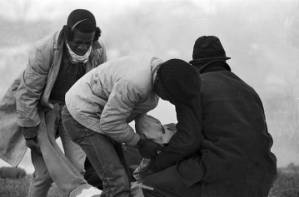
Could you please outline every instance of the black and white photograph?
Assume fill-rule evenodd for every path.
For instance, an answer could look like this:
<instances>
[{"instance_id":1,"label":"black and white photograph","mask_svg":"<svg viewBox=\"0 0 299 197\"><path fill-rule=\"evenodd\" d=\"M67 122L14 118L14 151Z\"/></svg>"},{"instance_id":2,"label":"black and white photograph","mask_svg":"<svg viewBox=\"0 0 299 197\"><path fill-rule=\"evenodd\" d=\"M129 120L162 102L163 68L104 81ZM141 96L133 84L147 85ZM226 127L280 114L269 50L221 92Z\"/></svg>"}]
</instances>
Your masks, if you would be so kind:
<instances>
[{"instance_id":1,"label":"black and white photograph","mask_svg":"<svg viewBox=\"0 0 299 197\"><path fill-rule=\"evenodd\" d=\"M299 0L91 0L0 0L0 197L299 197Z\"/></svg>"}]
</instances>

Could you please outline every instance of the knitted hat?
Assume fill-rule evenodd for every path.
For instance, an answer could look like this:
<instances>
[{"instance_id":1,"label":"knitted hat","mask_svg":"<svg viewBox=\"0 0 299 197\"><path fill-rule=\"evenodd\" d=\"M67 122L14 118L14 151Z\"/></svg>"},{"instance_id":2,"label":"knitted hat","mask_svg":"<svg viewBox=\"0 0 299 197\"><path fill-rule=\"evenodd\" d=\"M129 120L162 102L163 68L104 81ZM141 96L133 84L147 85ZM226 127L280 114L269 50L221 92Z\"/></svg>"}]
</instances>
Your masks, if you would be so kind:
<instances>
[{"instance_id":1,"label":"knitted hat","mask_svg":"<svg viewBox=\"0 0 299 197\"><path fill-rule=\"evenodd\" d=\"M189 62L192 64L199 62L210 60L227 60L231 58L229 57L227 57L224 49L218 37L214 36L200 36L196 41L193 48L193 54L192 56L193 60Z\"/></svg>"},{"instance_id":2,"label":"knitted hat","mask_svg":"<svg viewBox=\"0 0 299 197\"><path fill-rule=\"evenodd\" d=\"M94 16L90 11L83 9L75 9L77 10L73 10L68 17L67 21L67 25L70 29L72 32L75 28L76 29L83 33L88 33L95 32L96 30L96 21Z\"/></svg>"},{"instance_id":3,"label":"knitted hat","mask_svg":"<svg viewBox=\"0 0 299 197\"><path fill-rule=\"evenodd\" d=\"M157 80L158 86L162 86L165 91L166 91L169 98L166 98L171 102L175 103L184 102L182 103L188 102L188 100L199 94L200 88L200 79L195 69L188 63L182 60L178 59L171 59L159 65L160 67L157 72L157 76L159 80ZM158 94L159 96L159 91Z\"/></svg>"}]
</instances>

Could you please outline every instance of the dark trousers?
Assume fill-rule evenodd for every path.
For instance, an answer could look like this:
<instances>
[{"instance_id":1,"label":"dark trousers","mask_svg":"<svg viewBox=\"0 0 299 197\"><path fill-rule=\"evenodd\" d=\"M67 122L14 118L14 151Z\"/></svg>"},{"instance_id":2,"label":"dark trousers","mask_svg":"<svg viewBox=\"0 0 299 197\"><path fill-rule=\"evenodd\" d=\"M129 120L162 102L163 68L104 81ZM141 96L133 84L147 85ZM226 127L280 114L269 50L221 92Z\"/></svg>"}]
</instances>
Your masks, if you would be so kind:
<instances>
[{"instance_id":1,"label":"dark trousers","mask_svg":"<svg viewBox=\"0 0 299 197\"><path fill-rule=\"evenodd\" d=\"M140 163L142 158L137 148L136 148L129 146L124 146L122 147L123 149L122 150L124 153L125 160L130 172L130 176L132 176L133 172L137 167ZM96 173L95 169L92 166L92 165L88 159L87 157L84 163L84 170L85 168L84 178L88 183L89 184L102 190L103 188L102 181ZM130 178L133 179L133 177Z\"/></svg>"},{"instance_id":2,"label":"dark trousers","mask_svg":"<svg viewBox=\"0 0 299 197\"><path fill-rule=\"evenodd\" d=\"M200 183L195 184L191 186L189 186L185 185L177 171L176 166L172 166L168 168L166 168L166 169L153 174L146 177L142 180L143 184L145 185L153 188L153 190L143 189L144 196L147 197L187 197L185 196L192 197L200 197L201 195L201 187Z\"/></svg>"},{"instance_id":3,"label":"dark trousers","mask_svg":"<svg viewBox=\"0 0 299 197\"><path fill-rule=\"evenodd\" d=\"M103 190L103 186L102 181L96 173L96 172L92 166L92 165L88 159L87 157L84 164L84 167L85 171L84 178L88 183L89 184L93 186L98 188L99 189Z\"/></svg>"},{"instance_id":4,"label":"dark trousers","mask_svg":"<svg viewBox=\"0 0 299 197\"><path fill-rule=\"evenodd\" d=\"M122 151L121 144L116 142L104 135L93 131L83 126L73 119L65 106L62 112L62 119L63 125L66 130L69 134L74 142L80 145L86 154L90 162L103 183L103 197L128 197L130 194L130 180Z\"/></svg>"},{"instance_id":5,"label":"dark trousers","mask_svg":"<svg viewBox=\"0 0 299 197\"><path fill-rule=\"evenodd\" d=\"M171 166L171 167L143 178L142 183L145 185L153 188L153 190L143 189L144 197L186 197L184 196L192 197L266 197L273 183L275 177L267 172L259 169L255 169L248 173L243 179L241 178L233 179L230 177L224 180L220 179L216 181L210 182L199 181L188 185L187 186L188 182L184 181L180 175L183 172L178 172L177 166ZM188 166L191 172L196 176L196 169L192 168ZM242 177L244 172L240 172L240 177ZM181 166L187 164L186 163L181 163Z\"/></svg>"}]
</instances>

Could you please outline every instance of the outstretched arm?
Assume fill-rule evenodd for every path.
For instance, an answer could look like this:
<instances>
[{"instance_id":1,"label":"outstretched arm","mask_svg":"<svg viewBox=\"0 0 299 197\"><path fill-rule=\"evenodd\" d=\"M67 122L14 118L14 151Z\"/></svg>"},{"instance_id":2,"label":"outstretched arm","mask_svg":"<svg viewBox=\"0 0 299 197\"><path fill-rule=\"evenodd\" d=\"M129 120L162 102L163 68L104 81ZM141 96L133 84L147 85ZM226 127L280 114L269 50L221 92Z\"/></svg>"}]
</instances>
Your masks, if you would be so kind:
<instances>
[{"instance_id":1,"label":"outstretched arm","mask_svg":"<svg viewBox=\"0 0 299 197\"><path fill-rule=\"evenodd\" d=\"M181 160L186 157L190 156L198 151L201 145L203 139L202 132L201 124L200 120L199 120L191 107L183 104L176 106L177 116L178 122L177 127L177 131L170 140L168 145L163 148L161 154L158 154L157 158L151 162L150 167L154 171L158 171L164 169L173 165Z\"/></svg>"}]
</instances>

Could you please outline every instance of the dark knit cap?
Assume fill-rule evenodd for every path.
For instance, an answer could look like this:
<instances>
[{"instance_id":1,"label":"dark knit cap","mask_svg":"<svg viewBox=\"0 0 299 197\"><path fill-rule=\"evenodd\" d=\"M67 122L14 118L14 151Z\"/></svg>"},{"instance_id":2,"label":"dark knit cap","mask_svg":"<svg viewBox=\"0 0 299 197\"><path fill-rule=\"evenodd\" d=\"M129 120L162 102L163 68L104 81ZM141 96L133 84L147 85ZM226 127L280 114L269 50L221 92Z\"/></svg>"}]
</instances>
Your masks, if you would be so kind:
<instances>
[{"instance_id":1,"label":"dark knit cap","mask_svg":"<svg viewBox=\"0 0 299 197\"><path fill-rule=\"evenodd\" d=\"M193 60L189 62L192 64L198 62L210 60L226 60L231 58L229 57L227 57L224 49L218 37L214 36L201 36L196 40L193 48L193 52L192 56Z\"/></svg>"},{"instance_id":2,"label":"dark knit cap","mask_svg":"<svg viewBox=\"0 0 299 197\"><path fill-rule=\"evenodd\" d=\"M75 9L77 10L73 10L68 17L67 21L67 25L71 30L72 32L75 28L76 29L83 33L88 33L95 32L96 30L96 21L94 16L90 11L83 9Z\"/></svg>"},{"instance_id":3,"label":"dark knit cap","mask_svg":"<svg viewBox=\"0 0 299 197\"><path fill-rule=\"evenodd\" d=\"M200 89L200 79L195 69L188 63L182 60L178 59L171 59L159 65L160 67L157 72L157 77L159 78L159 82L163 87L168 94L170 98L168 99L172 102L176 103L181 102L185 103L189 100L193 98L194 96L199 95Z\"/></svg>"}]
</instances>

